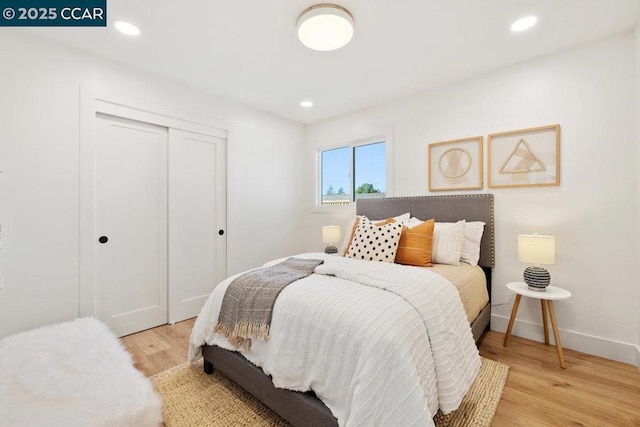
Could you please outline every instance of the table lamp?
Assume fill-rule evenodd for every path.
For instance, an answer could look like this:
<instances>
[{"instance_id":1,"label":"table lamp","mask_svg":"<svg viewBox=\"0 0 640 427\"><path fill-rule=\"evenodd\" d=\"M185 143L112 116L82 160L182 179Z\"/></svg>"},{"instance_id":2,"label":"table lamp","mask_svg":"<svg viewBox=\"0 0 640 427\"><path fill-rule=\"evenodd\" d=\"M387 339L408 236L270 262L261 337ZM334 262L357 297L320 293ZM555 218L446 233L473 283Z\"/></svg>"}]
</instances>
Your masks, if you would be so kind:
<instances>
[{"instance_id":1,"label":"table lamp","mask_svg":"<svg viewBox=\"0 0 640 427\"><path fill-rule=\"evenodd\" d=\"M550 284L550 275L548 271L540 265L544 264L548 265L555 264L555 237L535 234L529 235L518 235L518 257L521 262L529 263L534 265L527 267L523 273L524 280L530 290L539 291L546 291L546 287Z\"/></svg>"},{"instance_id":2,"label":"table lamp","mask_svg":"<svg viewBox=\"0 0 640 427\"><path fill-rule=\"evenodd\" d=\"M341 238L340 233L340 226L331 225L327 226L322 226L322 242L330 246L326 246L325 253L329 254L333 254L338 252L337 247L334 245L339 242L340 242Z\"/></svg>"}]
</instances>

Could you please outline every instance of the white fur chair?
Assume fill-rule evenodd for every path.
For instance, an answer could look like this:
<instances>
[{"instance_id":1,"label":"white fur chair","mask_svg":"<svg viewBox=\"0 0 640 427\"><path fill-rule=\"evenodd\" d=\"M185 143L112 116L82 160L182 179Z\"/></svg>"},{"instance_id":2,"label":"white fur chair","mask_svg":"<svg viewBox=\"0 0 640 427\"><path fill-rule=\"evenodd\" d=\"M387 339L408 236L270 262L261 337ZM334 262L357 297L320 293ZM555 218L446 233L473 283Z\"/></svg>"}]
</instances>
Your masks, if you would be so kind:
<instances>
[{"instance_id":1,"label":"white fur chair","mask_svg":"<svg viewBox=\"0 0 640 427\"><path fill-rule=\"evenodd\" d=\"M146 377L134 368L130 355L104 324L91 317L45 327L3 338L0 342L0 420L0 424L14 427L31 426L97 426L158 426L162 421L161 400Z\"/></svg>"}]
</instances>

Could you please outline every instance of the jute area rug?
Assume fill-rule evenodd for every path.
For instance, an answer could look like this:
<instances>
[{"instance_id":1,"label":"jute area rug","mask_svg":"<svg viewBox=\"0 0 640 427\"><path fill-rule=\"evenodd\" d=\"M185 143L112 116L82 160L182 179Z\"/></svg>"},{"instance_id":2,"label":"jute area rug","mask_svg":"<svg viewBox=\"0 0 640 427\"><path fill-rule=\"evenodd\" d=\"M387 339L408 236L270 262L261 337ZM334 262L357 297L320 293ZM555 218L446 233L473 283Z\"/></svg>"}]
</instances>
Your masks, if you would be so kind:
<instances>
[{"instance_id":1,"label":"jute area rug","mask_svg":"<svg viewBox=\"0 0 640 427\"><path fill-rule=\"evenodd\" d=\"M288 426L287 422L273 412L218 371L206 376L202 370L202 362L195 365L183 364L151 377L152 384L164 399L163 410L165 427L184 427L199 426L216 427L239 426ZM457 411L447 415L439 413L433 418L437 427L479 427L490 426L502 394L508 373L509 366L482 357L482 366L478 377Z\"/></svg>"}]
</instances>

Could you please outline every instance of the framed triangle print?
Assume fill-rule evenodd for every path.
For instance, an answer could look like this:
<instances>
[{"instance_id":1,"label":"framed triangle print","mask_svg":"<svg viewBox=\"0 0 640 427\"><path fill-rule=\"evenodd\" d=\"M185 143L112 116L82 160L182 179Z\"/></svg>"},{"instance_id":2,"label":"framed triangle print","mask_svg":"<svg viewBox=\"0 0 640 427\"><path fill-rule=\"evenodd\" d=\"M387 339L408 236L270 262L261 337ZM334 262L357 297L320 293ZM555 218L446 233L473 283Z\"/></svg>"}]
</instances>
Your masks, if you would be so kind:
<instances>
[{"instance_id":1,"label":"framed triangle print","mask_svg":"<svg viewBox=\"0 0 640 427\"><path fill-rule=\"evenodd\" d=\"M553 186L558 186L560 182L560 124L491 134L488 137L488 184L489 188L512 187Z\"/></svg>"}]
</instances>

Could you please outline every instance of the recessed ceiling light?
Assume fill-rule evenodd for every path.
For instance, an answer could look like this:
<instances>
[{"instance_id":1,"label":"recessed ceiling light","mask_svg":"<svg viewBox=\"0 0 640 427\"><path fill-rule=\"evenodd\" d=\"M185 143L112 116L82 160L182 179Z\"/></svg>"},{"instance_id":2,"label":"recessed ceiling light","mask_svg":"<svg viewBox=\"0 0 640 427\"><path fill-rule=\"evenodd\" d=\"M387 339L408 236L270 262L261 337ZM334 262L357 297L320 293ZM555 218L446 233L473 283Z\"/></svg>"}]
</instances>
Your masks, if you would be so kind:
<instances>
[{"instance_id":1,"label":"recessed ceiling light","mask_svg":"<svg viewBox=\"0 0 640 427\"><path fill-rule=\"evenodd\" d=\"M304 100L306 101L301 101L300 104L302 107L309 108L313 106L314 105L312 101Z\"/></svg>"},{"instance_id":2,"label":"recessed ceiling light","mask_svg":"<svg viewBox=\"0 0 640 427\"><path fill-rule=\"evenodd\" d=\"M321 51L330 51L338 49L346 45L351 40L354 31L353 28L354 21L352 15L344 8L338 5L325 3L312 6L302 12L298 19L297 25L298 31L298 37L303 44L311 49Z\"/></svg>"},{"instance_id":3,"label":"recessed ceiling light","mask_svg":"<svg viewBox=\"0 0 640 427\"><path fill-rule=\"evenodd\" d=\"M536 16L528 16L519 19L512 23L510 29L514 32L519 32L524 31L530 28L536 24L538 19Z\"/></svg>"},{"instance_id":4,"label":"recessed ceiling light","mask_svg":"<svg viewBox=\"0 0 640 427\"><path fill-rule=\"evenodd\" d=\"M135 25L125 21L119 20L115 21L114 20L114 25L117 30L124 34L131 36L138 36L141 32L139 28Z\"/></svg>"}]
</instances>

